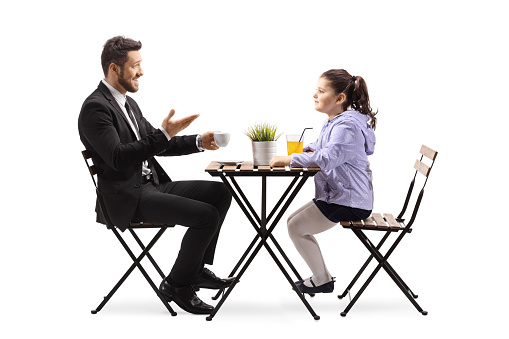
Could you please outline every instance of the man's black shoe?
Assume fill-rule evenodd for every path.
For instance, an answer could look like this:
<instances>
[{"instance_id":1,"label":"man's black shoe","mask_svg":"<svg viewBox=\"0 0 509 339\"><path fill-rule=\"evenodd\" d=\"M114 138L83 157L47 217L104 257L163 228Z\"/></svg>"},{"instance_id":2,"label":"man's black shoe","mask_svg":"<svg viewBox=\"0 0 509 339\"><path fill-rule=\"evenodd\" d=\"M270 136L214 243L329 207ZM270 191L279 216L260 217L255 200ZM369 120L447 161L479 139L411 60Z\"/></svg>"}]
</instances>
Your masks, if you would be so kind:
<instances>
[{"instance_id":1,"label":"man's black shoe","mask_svg":"<svg viewBox=\"0 0 509 339\"><path fill-rule=\"evenodd\" d=\"M198 297L194 291L192 286L174 287L171 285L164 279L160 285L159 290L167 302L174 301L180 308L189 313L198 314L210 314L214 309L214 307L205 303Z\"/></svg>"},{"instance_id":2,"label":"man's black shoe","mask_svg":"<svg viewBox=\"0 0 509 339\"><path fill-rule=\"evenodd\" d=\"M223 279L216 276L213 272L206 268L204 268L202 272L199 276L197 281L194 287L198 288L215 289L223 289L228 287L232 284L236 277L231 277Z\"/></svg>"}]
</instances>

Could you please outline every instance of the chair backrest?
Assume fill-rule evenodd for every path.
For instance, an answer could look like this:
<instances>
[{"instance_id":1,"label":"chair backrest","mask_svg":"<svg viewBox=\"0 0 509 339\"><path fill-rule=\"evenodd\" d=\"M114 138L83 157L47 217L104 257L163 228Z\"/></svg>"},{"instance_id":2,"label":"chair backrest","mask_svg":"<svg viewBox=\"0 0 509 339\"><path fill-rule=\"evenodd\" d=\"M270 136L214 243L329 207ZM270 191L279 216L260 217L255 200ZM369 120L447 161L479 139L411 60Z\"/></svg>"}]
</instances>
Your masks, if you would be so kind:
<instances>
[{"instance_id":1,"label":"chair backrest","mask_svg":"<svg viewBox=\"0 0 509 339\"><path fill-rule=\"evenodd\" d=\"M92 157L89 151L88 150L84 150L81 152L85 161L86 165L88 169L94 184L97 190L97 183L95 177L96 179L97 173L96 166L93 164ZM90 160L90 164L89 162Z\"/></svg>"},{"instance_id":2,"label":"chair backrest","mask_svg":"<svg viewBox=\"0 0 509 339\"><path fill-rule=\"evenodd\" d=\"M422 144L420 151L420 159L415 161L414 165L415 173L410 185L403 207L400 213L396 219L399 221L404 221L403 216L405 213L408 206L409 201L412 194L417 174L419 173L425 176L425 179L422 187L413 210L411 218L406 227L408 229L410 228L414 221L421 202L424 193L424 189L427 183L428 178L438 153L430 148ZM430 166L426 165L422 160L425 157L431 160Z\"/></svg>"},{"instance_id":3,"label":"chair backrest","mask_svg":"<svg viewBox=\"0 0 509 339\"><path fill-rule=\"evenodd\" d=\"M90 175L94 184L96 191L97 198L99 210L96 212L100 214L100 218L105 221L107 228L114 228L114 226L106 212L105 206L100 192L98 186L96 178L97 178L97 167L93 164L92 155L88 150L84 150L82 153L84 159Z\"/></svg>"}]
</instances>

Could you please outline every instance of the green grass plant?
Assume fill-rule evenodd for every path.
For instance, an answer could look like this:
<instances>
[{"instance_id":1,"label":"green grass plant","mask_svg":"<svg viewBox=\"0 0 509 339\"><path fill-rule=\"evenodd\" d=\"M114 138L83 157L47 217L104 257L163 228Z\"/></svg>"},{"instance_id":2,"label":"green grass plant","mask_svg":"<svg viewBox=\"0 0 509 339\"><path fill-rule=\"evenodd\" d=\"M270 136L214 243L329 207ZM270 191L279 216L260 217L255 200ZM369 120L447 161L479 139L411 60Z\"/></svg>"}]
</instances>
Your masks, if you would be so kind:
<instances>
[{"instance_id":1,"label":"green grass plant","mask_svg":"<svg viewBox=\"0 0 509 339\"><path fill-rule=\"evenodd\" d=\"M256 123L248 128L244 133L252 141L276 141L283 133L276 135L277 131L277 125L272 125L266 122Z\"/></svg>"}]
</instances>

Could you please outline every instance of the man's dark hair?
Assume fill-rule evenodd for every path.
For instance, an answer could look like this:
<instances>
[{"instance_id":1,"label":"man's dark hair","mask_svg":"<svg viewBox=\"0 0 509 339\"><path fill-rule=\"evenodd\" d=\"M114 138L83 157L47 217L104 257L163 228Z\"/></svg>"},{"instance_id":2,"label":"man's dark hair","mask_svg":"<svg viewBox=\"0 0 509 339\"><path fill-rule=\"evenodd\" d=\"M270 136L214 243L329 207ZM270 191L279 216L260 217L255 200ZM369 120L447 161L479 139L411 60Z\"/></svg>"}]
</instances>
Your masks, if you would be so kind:
<instances>
[{"instance_id":1,"label":"man's dark hair","mask_svg":"<svg viewBox=\"0 0 509 339\"><path fill-rule=\"evenodd\" d=\"M135 41L131 39L127 38L123 36L117 36L110 39L105 43L101 56L101 63L105 77L108 75L109 65L112 63L114 63L122 68L129 59L128 54L129 51L137 51L141 49L142 45L140 41Z\"/></svg>"}]
</instances>

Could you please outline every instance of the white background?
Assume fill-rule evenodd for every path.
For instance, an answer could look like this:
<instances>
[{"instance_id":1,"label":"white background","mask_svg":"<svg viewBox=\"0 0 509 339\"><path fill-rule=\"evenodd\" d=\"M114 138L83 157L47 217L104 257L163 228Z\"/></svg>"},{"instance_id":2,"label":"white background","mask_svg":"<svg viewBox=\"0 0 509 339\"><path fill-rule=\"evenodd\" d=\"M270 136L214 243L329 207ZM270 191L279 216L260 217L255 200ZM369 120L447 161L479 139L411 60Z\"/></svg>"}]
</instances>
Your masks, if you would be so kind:
<instances>
[{"instance_id":1,"label":"white background","mask_svg":"<svg viewBox=\"0 0 509 339\"><path fill-rule=\"evenodd\" d=\"M59 1L22 1L2 6L1 80L2 123L1 143L3 188L1 249L1 336L6 338L47 337L60 338L167 337L183 332L187 337L264 336L393 338L467 335L499 337L508 332L503 323L507 315L507 260L508 223L504 213L507 201L506 158L507 97L508 87L507 17L502 1L201 1L102 1L81 2ZM348 301L337 299L368 253L350 231L337 227L317 237L332 275L337 276L336 293L317 296L309 301L322 320L314 321L263 249L211 323L175 308L179 316L171 318L137 270L98 315L90 314L131 262L114 237L94 221L94 193L80 154L83 147L78 137L77 120L82 101L95 89L102 77L100 55L104 42L117 34L142 41L143 70L139 93L133 94L148 120L157 127L170 109L175 108L179 117L194 113L202 114L185 132L191 134L215 129L233 133L230 146L217 151L160 161L174 180L194 179L215 180L202 171L211 160L251 158L250 142L242 133L253 121L275 122L283 133L300 133L305 126L315 128L305 133L307 143L316 137L325 116L314 111L312 97L320 73L332 68L342 68L367 80L372 106L379 109L376 152L370 159L374 175L375 210L398 213L413 173L412 166L422 143L439 152L413 232L405 238L391 260L392 265L419 296L418 301L430 315L420 315L383 271L378 275L345 319L340 316ZM213 269L219 275L227 275L255 233L234 202L224 224ZM306 184L274 233L303 276L311 274L287 237L284 221L290 213L313 197L312 181ZM175 258L184 228L171 229L154 249L154 255L167 273ZM259 181L238 179L251 200L259 207ZM269 180L270 203L285 187L284 179ZM278 145L281 156L285 153L284 135ZM198 294L211 304L209 290Z\"/></svg>"}]
</instances>

